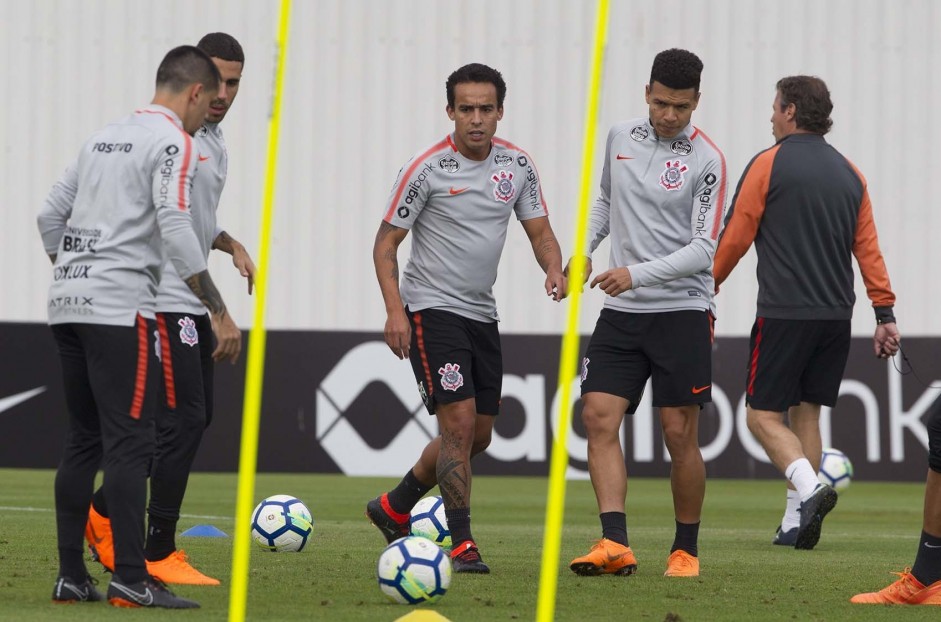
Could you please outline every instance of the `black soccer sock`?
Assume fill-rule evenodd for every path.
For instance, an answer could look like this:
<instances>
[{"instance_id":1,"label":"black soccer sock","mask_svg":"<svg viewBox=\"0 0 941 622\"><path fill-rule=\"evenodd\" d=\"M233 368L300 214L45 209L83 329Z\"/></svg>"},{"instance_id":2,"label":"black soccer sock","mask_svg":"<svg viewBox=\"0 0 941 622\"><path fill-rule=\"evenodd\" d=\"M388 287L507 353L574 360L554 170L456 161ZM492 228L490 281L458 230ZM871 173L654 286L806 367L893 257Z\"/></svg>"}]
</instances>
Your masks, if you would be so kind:
<instances>
[{"instance_id":1,"label":"black soccer sock","mask_svg":"<svg viewBox=\"0 0 941 622\"><path fill-rule=\"evenodd\" d=\"M928 586L936 582L941 579L941 537L933 536L922 530L919 546L911 573L924 585Z\"/></svg>"},{"instance_id":2,"label":"black soccer sock","mask_svg":"<svg viewBox=\"0 0 941 622\"><path fill-rule=\"evenodd\" d=\"M629 546L626 525L626 515L622 512L604 512L599 515L602 528L602 537L625 546Z\"/></svg>"},{"instance_id":3,"label":"black soccer sock","mask_svg":"<svg viewBox=\"0 0 941 622\"><path fill-rule=\"evenodd\" d=\"M159 561L166 558L176 550L175 539L176 521L165 520L158 517L150 516L145 547L145 558L149 561Z\"/></svg>"},{"instance_id":4,"label":"black soccer sock","mask_svg":"<svg viewBox=\"0 0 941 622\"><path fill-rule=\"evenodd\" d=\"M403 514L409 514L414 505L434 486L428 486L420 482L414 475L413 471L409 470L396 487L388 493L388 497L389 505L397 512Z\"/></svg>"},{"instance_id":5,"label":"black soccer sock","mask_svg":"<svg viewBox=\"0 0 941 622\"><path fill-rule=\"evenodd\" d=\"M92 498L92 506L98 514L105 518L109 518L107 505L104 493L103 485L95 491Z\"/></svg>"},{"instance_id":6,"label":"black soccer sock","mask_svg":"<svg viewBox=\"0 0 941 622\"><path fill-rule=\"evenodd\" d=\"M82 550L70 549L59 547L59 576L67 577L80 584L89 574L85 564Z\"/></svg>"},{"instance_id":7,"label":"black soccer sock","mask_svg":"<svg viewBox=\"0 0 941 622\"><path fill-rule=\"evenodd\" d=\"M446 507L445 512L448 528L451 534L453 548L466 541L473 540L471 533L470 520L470 512L469 508L463 508L447 509Z\"/></svg>"},{"instance_id":8,"label":"black soccer sock","mask_svg":"<svg viewBox=\"0 0 941 622\"><path fill-rule=\"evenodd\" d=\"M698 557L698 535L700 522L691 524L681 523L675 520L676 526L675 540L670 552L672 553L679 549L683 550L695 557Z\"/></svg>"}]
</instances>

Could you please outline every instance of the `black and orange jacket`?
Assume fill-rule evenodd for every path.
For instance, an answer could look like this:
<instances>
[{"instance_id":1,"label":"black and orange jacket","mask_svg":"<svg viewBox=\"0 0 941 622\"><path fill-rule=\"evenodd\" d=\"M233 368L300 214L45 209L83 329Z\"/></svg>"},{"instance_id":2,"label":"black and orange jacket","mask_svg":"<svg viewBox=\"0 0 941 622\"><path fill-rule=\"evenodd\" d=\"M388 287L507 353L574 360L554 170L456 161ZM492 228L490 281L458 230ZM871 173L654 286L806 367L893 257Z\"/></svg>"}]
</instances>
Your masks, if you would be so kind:
<instances>
[{"instance_id":1,"label":"black and orange jacket","mask_svg":"<svg viewBox=\"0 0 941 622\"><path fill-rule=\"evenodd\" d=\"M856 258L878 322L892 321L895 298L879 246L866 181L858 169L818 134L798 133L785 136L772 147L756 155L745 169L736 190L714 260L714 277L718 288L754 241L756 247L758 285L757 316L784 319L851 319L855 299L851 253Z\"/></svg>"}]
</instances>

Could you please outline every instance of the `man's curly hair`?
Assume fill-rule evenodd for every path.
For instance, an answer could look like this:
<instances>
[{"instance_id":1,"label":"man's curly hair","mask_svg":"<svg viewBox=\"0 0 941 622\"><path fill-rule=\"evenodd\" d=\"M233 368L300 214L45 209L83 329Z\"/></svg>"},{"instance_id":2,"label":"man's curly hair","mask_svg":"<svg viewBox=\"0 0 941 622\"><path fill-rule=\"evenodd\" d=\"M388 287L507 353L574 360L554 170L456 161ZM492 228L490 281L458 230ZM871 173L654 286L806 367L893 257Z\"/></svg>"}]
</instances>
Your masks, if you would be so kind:
<instances>
[{"instance_id":1,"label":"man's curly hair","mask_svg":"<svg viewBox=\"0 0 941 622\"><path fill-rule=\"evenodd\" d=\"M650 76L650 87L656 81L669 88L680 90L693 88L699 93L700 79L704 63L694 54L686 50L674 48L660 52L654 59Z\"/></svg>"}]
</instances>

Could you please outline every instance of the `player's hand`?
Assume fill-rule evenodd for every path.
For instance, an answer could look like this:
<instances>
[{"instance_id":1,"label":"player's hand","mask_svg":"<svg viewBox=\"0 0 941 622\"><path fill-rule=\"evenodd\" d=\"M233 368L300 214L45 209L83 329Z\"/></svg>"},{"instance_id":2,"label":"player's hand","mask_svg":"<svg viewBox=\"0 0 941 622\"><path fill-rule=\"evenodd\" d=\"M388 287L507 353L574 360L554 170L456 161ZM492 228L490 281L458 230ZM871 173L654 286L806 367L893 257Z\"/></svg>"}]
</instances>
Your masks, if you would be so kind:
<instances>
[{"instance_id":1,"label":"player's hand","mask_svg":"<svg viewBox=\"0 0 941 622\"><path fill-rule=\"evenodd\" d=\"M584 261L583 279L581 284L577 284L583 289L583 285L588 282L588 280L592 271L592 261L588 256L579 258ZM578 258L572 257L566 265L563 271L563 274L567 280L570 278L573 265L573 263ZM574 283L571 283L572 287L576 287Z\"/></svg>"},{"instance_id":2,"label":"player's hand","mask_svg":"<svg viewBox=\"0 0 941 622\"><path fill-rule=\"evenodd\" d=\"M400 359L407 359L409 355L411 335L411 328L404 309L389 313L384 330L385 341L395 355Z\"/></svg>"},{"instance_id":3,"label":"player's hand","mask_svg":"<svg viewBox=\"0 0 941 622\"><path fill-rule=\"evenodd\" d=\"M616 296L631 289L632 285L632 277L627 267L620 267L605 271L597 276L591 283L591 288L597 286L609 296Z\"/></svg>"},{"instance_id":4,"label":"player's hand","mask_svg":"<svg viewBox=\"0 0 941 622\"><path fill-rule=\"evenodd\" d=\"M233 249L232 258L233 264L239 271L242 277L247 278L248 286L248 294L251 295L253 290L256 268L250 256L243 246L240 244Z\"/></svg>"},{"instance_id":5,"label":"player's hand","mask_svg":"<svg viewBox=\"0 0 941 622\"><path fill-rule=\"evenodd\" d=\"M874 350L876 357L884 359L892 357L899 351L900 345L900 334L898 330L897 325L893 322L878 325L875 331L874 338Z\"/></svg>"},{"instance_id":6,"label":"player's hand","mask_svg":"<svg viewBox=\"0 0 941 622\"><path fill-rule=\"evenodd\" d=\"M218 314L212 314L212 327L217 341L217 345L212 355L213 360L217 362L227 360L234 364L238 359L242 346L242 336L241 332L232 319L228 312L224 312L221 316Z\"/></svg>"},{"instance_id":7,"label":"player's hand","mask_svg":"<svg viewBox=\"0 0 941 622\"><path fill-rule=\"evenodd\" d=\"M545 282L545 287L547 295L555 301L560 301L568 295L567 285L568 279L562 272L557 268L548 270Z\"/></svg>"}]
</instances>

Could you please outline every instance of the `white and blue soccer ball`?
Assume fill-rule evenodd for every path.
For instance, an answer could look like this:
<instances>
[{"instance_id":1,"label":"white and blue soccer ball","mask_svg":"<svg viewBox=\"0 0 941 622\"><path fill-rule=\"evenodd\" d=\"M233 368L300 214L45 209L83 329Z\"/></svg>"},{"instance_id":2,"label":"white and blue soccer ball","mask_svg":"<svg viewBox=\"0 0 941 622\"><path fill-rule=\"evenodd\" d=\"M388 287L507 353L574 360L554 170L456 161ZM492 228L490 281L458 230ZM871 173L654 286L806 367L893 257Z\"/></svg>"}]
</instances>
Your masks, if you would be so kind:
<instances>
[{"instance_id":1,"label":"white and blue soccer ball","mask_svg":"<svg viewBox=\"0 0 941 622\"><path fill-rule=\"evenodd\" d=\"M410 516L410 535L428 538L446 551L450 551L452 547L451 533L448 528L443 500L440 496L429 496L418 501L411 511Z\"/></svg>"},{"instance_id":2,"label":"white and blue soccer ball","mask_svg":"<svg viewBox=\"0 0 941 622\"><path fill-rule=\"evenodd\" d=\"M853 477L854 473L853 465L849 459L842 451L832 448L825 448L822 453L820 468L818 474L819 481L832 487L838 491L842 491L849 487Z\"/></svg>"},{"instance_id":3,"label":"white and blue soccer ball","mask_svg":"<svg viewBox=\"0 0 941 622\"><path fill-rule=\"evenodd\" d=\"M452 570L449 556L442 549L429 539L417 536L405 536L388 545L378 560L377 577L381 591L394 602L404 604L432 603L441 598L446 592L450 584Z\"/></svg>"},{"instance_id":4,"label":"white and blue soccer ball","mask_svg":"<svg viewBox=\"0 0 941 622\"><path fill-rule=\"evenodd\" d=\"M290 495L274 495L266 498L257 505L252 515L252 527L251 532L253 540L264 549L274 552L298 552L304 549L312 532L313 519L309 510L303 502Z\"/></svg>"}]
</instances>

